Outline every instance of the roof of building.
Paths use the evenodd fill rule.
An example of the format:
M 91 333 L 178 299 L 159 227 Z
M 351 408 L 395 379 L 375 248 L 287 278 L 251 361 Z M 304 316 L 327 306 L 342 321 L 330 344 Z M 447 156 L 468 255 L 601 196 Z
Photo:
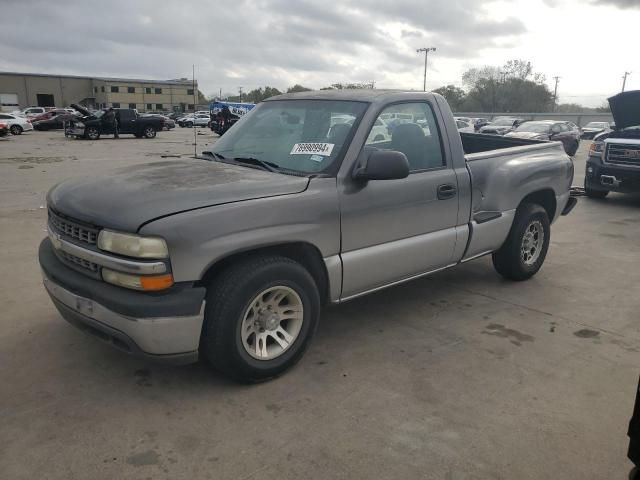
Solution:
M 111 82 L 124 82 L 122 83 L 130 82 L 143 83 L 164 84 L 187 85 L 192 85 L 193 81 L 185 78 L 183 79 L 171 79 L 167 80 L 149 79 L 122 78 L 114 77 L 90 76 L 69 75 L 55 74 L 32 73 L 24 72 L 4 72 L 0 71 L 0 75 L 26 76 L 45 77 L 64 78 L 87 79 Z M 197 80 L 195 82 L 197 85 Z

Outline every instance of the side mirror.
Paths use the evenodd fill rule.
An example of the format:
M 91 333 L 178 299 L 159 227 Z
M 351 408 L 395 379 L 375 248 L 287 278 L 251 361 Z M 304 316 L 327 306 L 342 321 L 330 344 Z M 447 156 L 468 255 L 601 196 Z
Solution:
M 402 152 L 387 150 L 375 150 L 367 154 L 366 150 L 363 153 L 364 159 L 361 160 L 353 173 L 353 178 L 360 180 L 389 180 L 406 178 L 409 174 L 409 164 L 407 158 Z

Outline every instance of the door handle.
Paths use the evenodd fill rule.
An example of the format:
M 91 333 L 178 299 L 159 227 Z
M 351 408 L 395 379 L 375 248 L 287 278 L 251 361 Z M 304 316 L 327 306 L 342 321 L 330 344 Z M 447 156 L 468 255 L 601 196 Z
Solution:
M 444 184 L 438 186 L 437 191 L 437 196 L 439 200 L 449 199 L 457 195 L 457 190 L 455 186 L 451 184 Z

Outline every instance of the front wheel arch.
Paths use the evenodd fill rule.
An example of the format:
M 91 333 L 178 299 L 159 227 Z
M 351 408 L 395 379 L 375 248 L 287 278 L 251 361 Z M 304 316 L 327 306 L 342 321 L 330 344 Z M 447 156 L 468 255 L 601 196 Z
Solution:
M 205 268 L 198 284 L 205 286 L 211 284 L 221 273 L 232 265 L 252 256 L 279 255 L 290 259 L 300 264 L 308 270 L 317 285 L 322 303 L 326 305 L 330 300 L 330 293 L 329 276 L 321 252 L 315 245 L 305 242 L 291 242 L 264 246 L 232 252 L 226 256 L 215 260 Z

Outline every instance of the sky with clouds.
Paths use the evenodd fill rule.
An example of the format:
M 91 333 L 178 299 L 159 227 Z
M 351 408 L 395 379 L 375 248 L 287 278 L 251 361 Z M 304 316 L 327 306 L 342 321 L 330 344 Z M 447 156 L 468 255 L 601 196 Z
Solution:
M 515 0 L 511 1 L 445 0 L 225 0 L 190 2 L 146 0 L 73 1 L 61 0 L 4 0 L 0 22 L 0 71 L 8 71 L 164 79 L 190 76 L 193 63 L 201 90 L 208 94 L 223 92 L 236 93 L 240 85 L 246 91 L 266 84 L 282 89 L 297 83 L 316 89 L 334 83 L 375 81 L 378 88 L 422 89 L 423 59 L 415 50 L 426 46 L 438 48 L 429 58 L 428 90 L 447 84 L 461 85 L 461 74 L 469 67 L 500 65 L 512 58 L 532 61 L 535 70 L 545 74 L 551 87 L 553 76 L 560 75 L 559 102 L 597 106 L 621 88 L 623 72 L 632 71 L 626 88 L 640 88 L 640 58 L 635 52 L 637 26 L 640 22 L 640 0 Z

